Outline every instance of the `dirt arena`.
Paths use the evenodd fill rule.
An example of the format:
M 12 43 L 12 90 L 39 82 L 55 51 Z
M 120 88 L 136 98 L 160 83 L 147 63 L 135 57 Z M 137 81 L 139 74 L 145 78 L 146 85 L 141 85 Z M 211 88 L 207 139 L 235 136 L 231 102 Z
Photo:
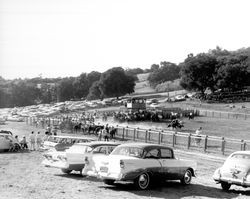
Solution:
M 175 155 L 179 158 L 191 159 L 197 161 L 198 165 L 197 177 L 193 179 L 192 184 L 188 186 L 183 186 L 178 182 L 168 182 L 162 185 L 157 186 L 150 190 L 144 191 L 138 191 L 131 185 L 108 186 L 99 180 L 92 178 L 84 178 L 77 173 L 69 175 L 62 174 L 60 170 L 58 169 L 44 167 L 41 163 L 42 159 L 42 152 L 37 151 L 22 153 L 0 153 L 0 199 L 21 199 L 25 198 L 30 199 L 45 199 L 49 198 L 54 199 L 100 198 L 104 199 L 115 198 L 168 198 L 172 199 L 183 198 L 225 198 L 229 199 L 238 198 L 250 198 L 250 188 L 246 189 L 240 187 L 234 186 L 227 192 L 222 191 L 219 185 L 214 183 L 212 176 L 213 172 L 223 163 L 225 157 L 218 155 L 218 156 L 201 153 L 186 152 L 177 150 Z M 5 125 L 1 125 L 0 129 L 11 130 L 14 135 L 28 135 L 33 129 L 35 132 L 39 131 L 43 134 L 44 130 L 29 126 L 24 123 L 9 122 Z

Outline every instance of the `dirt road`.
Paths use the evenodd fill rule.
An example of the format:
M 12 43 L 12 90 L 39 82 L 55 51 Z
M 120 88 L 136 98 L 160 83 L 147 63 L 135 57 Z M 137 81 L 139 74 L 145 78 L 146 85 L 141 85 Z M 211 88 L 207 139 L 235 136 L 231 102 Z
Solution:
M 177 150 L 176 154 L 178 158 L 191 159 L 198 162 L 198 166 L 197 177 L 193 179 L 192 185 L 187 186 L 183 186 L 178 182 L 169 182 L 147 191 L 138 191 L 131 185 L 127 185 L 111 186 L 105 185 L 99 180 L 92 178 L 84 178 L 77 173 L 74 173 L 70 175 L 62 174 L 59 169 L 48 168 L 41 165 L 42 157 L 42 152 L 12 153 L 0 153 L 0 199 L 21 199 L 25 198 L 30 199 L 45 199 L 49 198 L 54 199 L 61 199 L 100 198 L 104 199 L 121 198 L 168 198 L 172 199 L 183 198 L 225 198 L 229 199 L 238 198 L 250 198 L 250 188 L 246 189 L 234 186 L 227 192 L 222 191 L 219 185 L 215 184 L 211 177 L 215 169 L 221 165 L 225 158 L 222 156 L 215 156 L 207 154 L 187 152 Z M 22 135 L 27 134 L 33 130 L 38 131 L 35 127 L 28 126 L 24 123 L 10 123 L 4 126 L 0 126 L 0 129 L 11 129 L 16 134 Z

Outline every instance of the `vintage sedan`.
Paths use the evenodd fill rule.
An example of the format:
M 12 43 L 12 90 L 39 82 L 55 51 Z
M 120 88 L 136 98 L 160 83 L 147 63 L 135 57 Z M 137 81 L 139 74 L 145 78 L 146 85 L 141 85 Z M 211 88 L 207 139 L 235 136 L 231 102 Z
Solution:
M 50 136 L 49 135 L 48 139 L 44 141 L 42 149 L 47 150 L 49 150 L 64 151 L 69 148 L 74 144 L 76 143 L 89 142 L 94 141 L 94 139 L 90 137 L 82 136 L 84 137 L 68 136 L 63 135 L 53 136 L 54 135 Z
M 45 158 L 42 164 L 46 165 L 44 166 L 59 168 L 61 169 L 63 173 L 67 173 L 68 174 L 72 172 L 74 169 L 74 171 L 78 171 L 81 173 L 84 167 L 86 162 L 88 162 L 86 155 L 93 154 L 97 154 L 101 153 L 106 155 L 110 154 L 110 152 L 119 144 L 116 142 L 94 141 L 91 142 L 79 143 L 75 144 L 68 149 L 64 152 L 54 152 L 48 153 L 44 155 Z
M 236 185 L 244 187 L 250 187 L 250 151 L 238 151 L 233 153 L 227 158 L 222 167 L 218 168 L 214 173 L 213 178 L 214 179 L 216 183 L 220 183 L 223 190 L 227 190 L 226 191 L 230 189 L 231 185 Z
M 195 176 L 196 166 L 197 166 L 196 162 L 188 160 L 180 160 L 175 157 L 173 149 L 165 146 L 155 144 L 141 143 L 128 143 L 117 146 L 114 150 L 107 158 L 100 167 L 99 176 L 105 182 L 103 183 L 111 185 L 115 182 L 124 181 L 129 182 L 133 182 L 138 189 L 144 190 L 149 188 L 153 181 L 180 180 L 182 184 L 186 185 L 190 183 L 193 176 Z

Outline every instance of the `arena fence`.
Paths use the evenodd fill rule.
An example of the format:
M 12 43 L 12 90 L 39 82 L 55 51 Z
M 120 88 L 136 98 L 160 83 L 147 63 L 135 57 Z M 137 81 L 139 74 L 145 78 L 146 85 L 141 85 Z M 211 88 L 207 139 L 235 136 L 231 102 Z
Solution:
M 133 128 L 126 126 L 126 127 L 116 125 L 117 130 L 118 128 L 116 136 L 124 140 L 130 140 L 143 142 L 150 143 L 156 143 L 171 146 L 171 147 L 186 150 L 191 150 L 215 153 L 220 153 L 224 155 L 227 155 L 235 151 L 242 150 L 250 150 L 250 140 L 245 140 L 233 139 L 222 137 L 202 135 L 197 136 L 197 135 L 189 133 L 178 132 L 174 131 L 167 131 L 163 130 L 161 131 L 146 129 Z
M 227 155 L 235 151 L 242 150 L 250 150 L 250 140 L 245 140 L 235 139 L 223 137 L 203 135 L 198 136 L 194 134 L 181 132 L 170 130 L 157 130 L 136 128 L 127 126 L 116 125 L 117 130 L 116 137 L 122 140 L 131 140 L 141 142 L 152 143 L 156 143 L 165 145 L 180 149 L 187 150 L 201 151 L 202 152 L 220 153 L 224 155 Z M 53 118 L 45 118 L 38 120 L 39 118 L 31 117 L 25 119 L 26 123 L 33 126 L 45 128 L 49 125 L 60 129 L 62 133 L 73 133 L 72 120 L 78 120 L 75 118 L 59 118 L 61 117 Z

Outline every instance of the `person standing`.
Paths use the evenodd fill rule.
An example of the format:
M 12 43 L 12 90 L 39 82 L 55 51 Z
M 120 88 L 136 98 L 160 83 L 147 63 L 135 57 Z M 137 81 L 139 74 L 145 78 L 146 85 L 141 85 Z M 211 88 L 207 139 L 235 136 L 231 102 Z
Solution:
M 26 142 L 26 138 L 24 135 L 22 139 L 20 142 L 21 148 L 24 149 L 28 149 L 27 140 Z
M 196 135 L 195 140 L 195 144 L 196 146 L 200 145 L 201 140 L 202 128 L 203 127 L 199 127 L 195 132 L 195 137 Z
M 42 136 L 39 131 L 36 136 L 37 149 L 39 150 L 42 144 Z
M 36 150 L 35 147 L 35 136 L 33 130 L 29 136 L 30 146 L 30 150 Z

